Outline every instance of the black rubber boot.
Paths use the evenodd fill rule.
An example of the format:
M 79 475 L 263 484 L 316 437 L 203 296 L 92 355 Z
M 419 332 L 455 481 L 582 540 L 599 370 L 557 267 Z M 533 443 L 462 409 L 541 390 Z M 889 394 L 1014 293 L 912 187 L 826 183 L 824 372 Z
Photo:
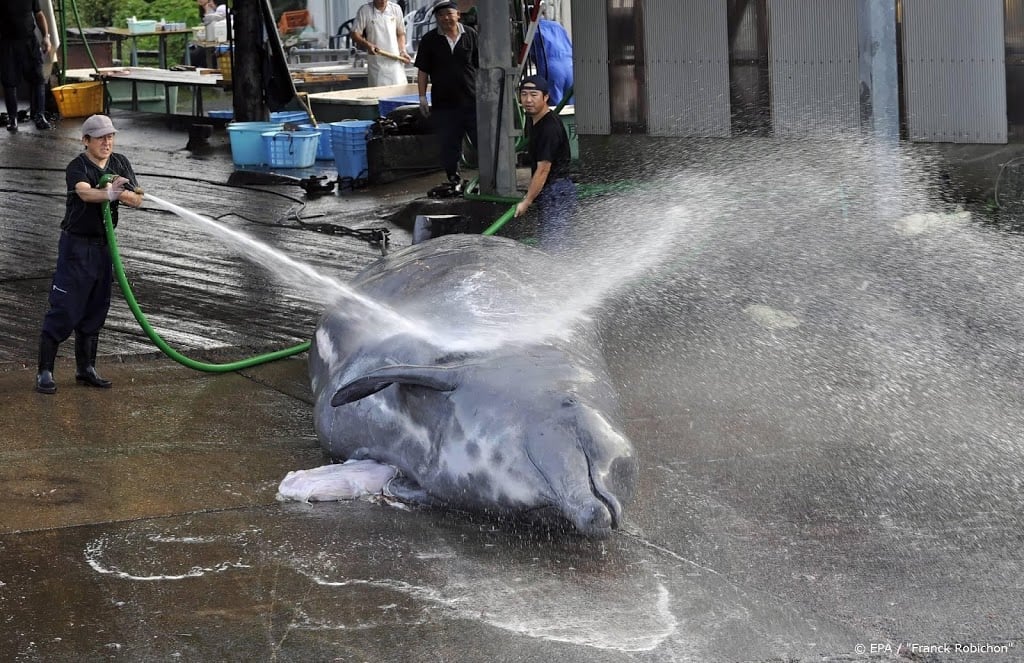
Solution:
M 75 377 L 76 381 L 91 386 L 101 388 L 110 388 L 112 385 L 111 381 L 103 378 L 96 372 L 95 364 L 98 346 L 98 334 L 90 335 L 80 335 L 76 333 L 75 342 L 75 349 L 77 369 Z
M 459 174 L 447 175 L 447 181 L 440 185 L 434 187 L 428 191 L 428 197 L 435 198 L 442 198 L 455 197 L 462 194 L 462 181 Z
M 41 334 L 35 391 L 46 394 L 54 394 L 57 389 L 53 376 L 54 365 L 58 347 L 59 344 L 46 334 Z

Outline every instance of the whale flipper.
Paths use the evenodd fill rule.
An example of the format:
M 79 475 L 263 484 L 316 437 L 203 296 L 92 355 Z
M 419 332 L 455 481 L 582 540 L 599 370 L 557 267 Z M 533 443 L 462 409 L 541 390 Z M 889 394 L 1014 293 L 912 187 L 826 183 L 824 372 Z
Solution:
M 457 385 L 456 373 L 455 369 L 444 367 L 399 365 L 383 367 L 352 380 L 338 389 L 331 400 L 331 405 L 335 407 L 360 400 L 380 391 L 394 383 L 417 386 L 443 391 L 453 391 Z

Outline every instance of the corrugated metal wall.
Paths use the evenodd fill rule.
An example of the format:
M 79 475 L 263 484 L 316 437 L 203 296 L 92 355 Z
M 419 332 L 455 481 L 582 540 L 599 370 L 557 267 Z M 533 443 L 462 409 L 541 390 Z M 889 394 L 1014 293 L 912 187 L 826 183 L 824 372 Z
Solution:
M 576 130 L 578 134 L 609 135 L 611 130 L 609 87 L 609 67 L 607 31 L 607 7 L 605 1 L 587 0 L 585 11 L 578 9 L 572 12 L 572 20 Z
M 1007 119 L 1010 134 L 1017 127 L 1024 127 L 1024 0 L 1005 0 L 1004 25 L 1006 45 L 1005 53 L 1006 63 L 1006 89 Z
M 701 2 L 680 2 L 676 0 L 647 0 L 643 3 L 646 58 L 648 113 L 648 134 L 666 136 L 702 136 L 725 137 L 730 135 L 729 66 L 727 10 L 727 0 L 705 0 Z
M 1005 48 L 1016 48 L 1024 38 L 1014 31 L 1004 35 L 1004 0 L 901 0 L 902 84 L 904 113 L 911 141 L 1002 143 L 1007 141 L 1007 71 Z M 772 133 L 781 137 L 859 132 L 861 116 L 858 39 L 860 0 L 767 0 Z M 644 47 L 637 74 L 646 80 L 640 98 L 645 105 L 646 123 L 649 134 L 680 136 L 729 136 L 730 130 L 727 0 L 676 1 L 672 0 L 645 0 L 641 3 Z M 608 3 L 621 0 L 578 0 L 573 20 L 577 132 L 581 134 L 608 135 L 612 128 L 611 118 Z M 1006 0 L 1006 10 L 1012 17 L 1024 11 L 1024 0 Z
M 780 136 L 794 136 L 842 133 L 860 129 L 858 21 L 857 0 L 768 0 L 769 30 L 769 58 L 773 133 Z
M 974 143 L 1003 143 L 1007 142 L 1006 73 L 1004 54 L 1003 1 L 996 0 L 903 0 L 903 47 L 906 112 L 910 140 L 920 141 Z

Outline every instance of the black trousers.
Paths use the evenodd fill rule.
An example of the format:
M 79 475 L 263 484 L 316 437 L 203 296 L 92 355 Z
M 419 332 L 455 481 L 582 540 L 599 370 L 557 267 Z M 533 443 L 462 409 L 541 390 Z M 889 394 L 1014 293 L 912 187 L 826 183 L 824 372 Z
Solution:
M 462 141 L 464 135 L 468 135 L 472 144 L 477 146 L 477 127 L 476 104 L 462 106 L 431 108 L 431 115 L 433 119 L 435 131 L 438 135 L 441 160 L 441 165 L 449 177 L 456 175 L 459 171 L 459 161 L 462 154 Z
M 32 110 L 37 113 L 45 110 L 45 80 L 43 74 L 43 55 L 38 41 L 34 37 L 30 39 L 0 41 L 0 80 L 4 89 L 5 104 L 8 115 L 16 115 L 18 108 L 17 89 L 23 80 L 30 85 L 33 97 L 30 101 Z
M 49 309 L 44 317 L 42 331 L 58 343 L 67 339 L 73 331 L 85 336 L 97 334 L 103 326 L 110 306 L 113 277 L 113 267 L 105 237 L 101 238 L 84 237 L 62 232 L 59 242 L 57 263 L 49 296 Z

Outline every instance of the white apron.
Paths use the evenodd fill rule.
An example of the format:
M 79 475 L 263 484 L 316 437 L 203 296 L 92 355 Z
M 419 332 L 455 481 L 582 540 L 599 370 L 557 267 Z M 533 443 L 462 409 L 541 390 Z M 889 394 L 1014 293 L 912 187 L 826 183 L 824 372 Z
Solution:
M 381 56 L 369 55 L 367 60 L 368 72 L 368 86 L 404 85 L 408 83 L 404 63 Z M 382 49 L 394 53 L 394 50 Z
M 364 5 L 359 11 L 354 31 L 359 32 L 361 28 L 366 39 L 383 51 L 398 54 L 399 49 L 397 36 L 400 8 L 389 4 L 383 13 L 376 11 L 372 5 Z M 368 86 L 403 85 L 408 83 L 404 63 L 383 56 L 367 54 Z

